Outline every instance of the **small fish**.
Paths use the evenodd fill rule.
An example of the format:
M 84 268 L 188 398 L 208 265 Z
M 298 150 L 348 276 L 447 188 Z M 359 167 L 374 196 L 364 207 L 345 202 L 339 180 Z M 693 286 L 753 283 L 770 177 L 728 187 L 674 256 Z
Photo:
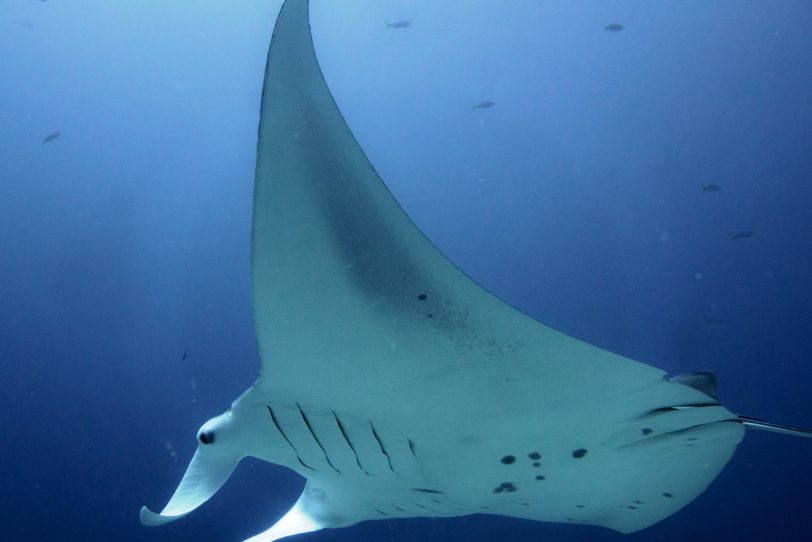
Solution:
M 61 136 L 61 132 L 54 132 L 47 135 L 46 135 L 44 139 L 43 138 L 42 143 L 43 147 L 46 144 L 55 140 Z
M 399 21 L 392 23 L 390 23 L 386 21 L 384 21 L 387 29 L 389 28 L 393 28 L 400 29 L 409 27 L 412 24 L 408 21 Z
M 613 32 L 617 32 L 622 31 L 625 27 L 621 24 L 617 23 L 613 23 L 608 25 L 603 29 L 606 31 Z
M 702 317 L 704 321 L 704 325 L 712 325 L 720 327 L 728 327 L 733 323 L 730 321 L 711 317 L 703 316 Z
M 182 357 L 181 359 L 185 361 L 187 359 L 188 353 L 188 349 L 185 349 L 183 352 Z
M 493 107 L 495 105 L 494 102 L 490 101 L 485 101 L 480 103 L 479 103 L 471 107 L 471 111 L 473 111 L 477 109 L 485 109 Z
M 743 239 L 750 238 L 756 235 L 756 232 L 750 230 L 746 230 L 737 233 L 731 236 L 731 242 L 735 242 L 738 239 Z
M 720 190 L 722 188 L 718 185 L 714 184 L 709 184 L 705 185 L 701 185 L 701 191 L 702 193 L 709 192 L 715 192 Z

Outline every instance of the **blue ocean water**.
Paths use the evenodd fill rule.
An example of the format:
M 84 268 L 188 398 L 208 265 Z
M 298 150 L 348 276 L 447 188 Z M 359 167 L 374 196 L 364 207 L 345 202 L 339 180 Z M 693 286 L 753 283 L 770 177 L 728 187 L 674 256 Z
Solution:
M 719 377 L 721 398 L 733 411 L 796 426 L 812 426 L 812 37 L 812 9 L 807 1 L 769 2 L 487 1 L 312 0 L 312 29 L 324 75 L 362 147 L 409 215 L 438 247 L 480 284 L 537 319 L 589 342 L 675 373 L 709 369 Z M 0 4 L 0 377 L 2 384 L 0 479 L 3 540 L 238 541 L 270 526 L 297 498 L 303 482 L 295 473 L 257 461 L 245 461 L 215 498 L 181 522 L 156 529 L 141 527 L 137 518 L 140 505 L 160 506 L 170 496 L 196 446 L 195 433 L 202 422 L 224 410 L 257 377 L 258 361 L 251 322 L 248 274 L 250 210 L 258 107 L 266 50 L 280 1 L 119 2 L 6 0 Z M 487 516 L 373 522 L 299 537 L 303 540 L 438 540 L 675 541 L 808 540 L 811 536 L 812 441 L 751 432 L 715 483 L 684 510 L 645 531 L 625 536 L 601 528 L 558 525 Z M 386 28 L 384 21 L 408 20 L 408 28 Z M 494 107 L 471 112 L 471 105 L 489 100 Z M 624 25 L 619 33 L 603 30 L 611 22 Z M 703 316 L 730 323 L 705 325 Z M 746 230 L 756 235 L 731 241 Z

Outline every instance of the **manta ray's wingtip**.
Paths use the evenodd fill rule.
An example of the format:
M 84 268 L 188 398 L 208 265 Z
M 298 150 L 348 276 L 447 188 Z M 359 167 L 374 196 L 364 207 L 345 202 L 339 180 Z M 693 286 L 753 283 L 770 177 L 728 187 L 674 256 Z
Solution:
M 146 526 L 159 526 L 173 521 L 182 517 L 187 514 L 182 514 L 173 516 L 156 513 L 145 506 L 142 506 L 139 512 L 139 518 L 141 523 Z

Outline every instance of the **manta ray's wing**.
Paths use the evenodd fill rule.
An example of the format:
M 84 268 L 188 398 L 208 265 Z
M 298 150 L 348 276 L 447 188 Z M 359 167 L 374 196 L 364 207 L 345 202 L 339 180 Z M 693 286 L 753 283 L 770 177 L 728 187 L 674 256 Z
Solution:
M 482 511 L 540 519 L 593 523 L 628 532 L 641 528 L 674 512 L 699 494 L 725 465 L 743 434 L 742 424 L 716 401 L 692 387 L 666 381 L 661 371 L 596 348 L 542 325 L 495 298 L 464 275 L 423 236 L 393 198 L 355 140 L 330 93 L 317 62 L 309 27 L 307 0 L 287 0 L 279 14 L 268 57 L 262 100 L 253 217 L 252 250 L 253 311 L 263 369 L 256 387 L 269 397 L 291 397 L 307 409 L 340 411 L 375 420 L 382 434 L 407 436 L 416 447 L 423 473 L 466 513 Z

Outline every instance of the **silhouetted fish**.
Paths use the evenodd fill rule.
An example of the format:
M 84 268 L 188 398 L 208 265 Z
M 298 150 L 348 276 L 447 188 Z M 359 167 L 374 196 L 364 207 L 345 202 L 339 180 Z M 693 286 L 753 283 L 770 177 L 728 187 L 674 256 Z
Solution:
M 719 191 L 722 188 L 718 185 L 714 184 L 710 184 L 706 185 L 701 185 L 701 189 L 702 193 Z
M 409 27 L 411 23 L 407 21 L 399 21 L 392 23 L 390 23 L 386 21 L 384 21 L 386 25 L 386 28 L 395 28 L 400 29 Z
M 188 353 L 188 349 L 185 349 L 183 352 L 182 356 L 182 360 L 186 360 L 187 358 Z
M 605 31 L 614 32 L 618 32 L 624 29 L 624 25 L 617 23 L 613 23 L 608 25 L 604 28 Z
M 744 239 L 752 237 L 756 235 L 756 232 L 750 230 L 746 230 L 737 233 L 732 236 L 731 237 L 731 242 L 735 242 L 735 240 L 740 239 Z
M 42 140 L 42 144 L 43 146 L 48 143 L 53 141 L 61 136 L 61 132 L 54 132 L 47 135 L 46 135 L 44 139 Z
M 712 325 L 720 327 L 729 327 L 732 323 L 731 321 L 710 317 L 704 316 L 703 314 L 704 325 Z
M 480 103 L 479 103 L 471 107 L 471 111 L 473 111 L 477 109 L 484 109 L 493 107 L 495 105 L 494 102 L 490 101 L 485 101 Z

